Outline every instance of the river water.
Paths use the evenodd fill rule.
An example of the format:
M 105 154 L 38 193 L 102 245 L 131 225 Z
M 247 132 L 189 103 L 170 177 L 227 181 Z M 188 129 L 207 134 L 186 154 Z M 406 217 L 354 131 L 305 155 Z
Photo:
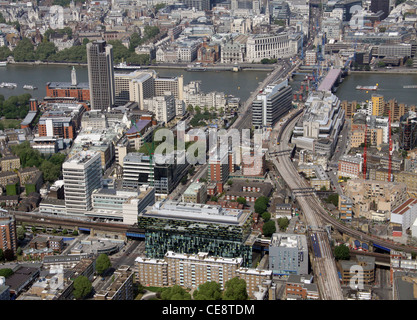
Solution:
M 201 80 L 201 90 L 206 93 L 213 91 L 223 92 L 227 95 L 232 95 L 241 98 L 244 102 L 250 95 L 251 91 L 255 90 L 259 82 L 262 82 L 267 75 L 268 71 L 246 71 L 236 72 L 226 71 L 218 72 L 214 71 L 198 72 L 190 72 L 180 69 L 158 69 L 155 71 L 162 77 L 184 75 L 184 85 L 188 84 L 190 81 Z M 0 82 L 11 82 L 19 85 L 14 89 L 0 88 L 0 93 L 6 98 L 13 95 L 19 95 L 25 93 L 29 93 L 34 97 L 41 99 L 46 95 L 46 82 L 70 82 L 72 66 L 54 65 L 39 65 L 35 66 L 23 65 L 9 65 L 5 67 L 0 67 Z M 75 66 L 78 82 L 88 82 L 88 72 L 86 66 Z M 38 90 L 27 90 L 22 88 L 26 84 L 37 86 Z
M 391 99 L 395 99 L 400 103 L 404 103 L 408 105 L 417 105 L 417 88 L 415 89 L 403 88 L 403 86 L 412 85 L 417 85 L 417 74 L 368 73 L 352 73 L 351 75 L 347 76 L 339 86 L 336 93 L 340 100 L 345 100 L 350 101 L 354 100 L 359 101 L 370 101 L 373 94 L 383 95 L 386 102 Z M 356 90 L 356 86 L 360 85 L 363 86 L 374 86 L 378 84 L 378 91 L 370 91 Z
M 402 87 L 406 85 L 417 85 L 417 74 L 358 73 L 351 73 L 340 85 L 336 93 L 341 100 L 355 101 L 363 101 L 370 100 L 372 95 L 376 93 L 383 95 L 385 100 L 395 99 L 400 103 L 411 105 L 417 104 L 417 89 L 407 89 Z M 194 80 L 201 80 L 201 87 L 203 92 L 217 91 L 246 100 L 250 94 L 267 75 L 268 71 L 243 71 L 239 72 L 223 71 L 190 72 L 180 69 L 158 69 L 157 73 L 161 76 L 176 76 L 183 75 L 185 85 Z M 13 82 L 19 84 L 16 89 L 0 88 L 0 93 L 6 98 L 12 95 L 17 95 L 25 93 L 29 93 L 34 97 L 41 99 L 45 96 L 45 83 L 55 81 L 70 82 L 72 66 L 54 65 L 40 65 L 36 66 L 22 65 L 9 65 L 0 68 L 0 82 Z M 77 73 L 77 82 L 88 82 L 88 72 L 86 66 L 75 66 Z M 378 84 L 378 91 L 368 91 L 356 90 L 356 85 L 369 86 Z M 296 76 L 291 84 L 296 91 L 299 87 L 302 78 Z M 38 90 L 26 90 L 22 88 L 26 84 L 35 85 Z

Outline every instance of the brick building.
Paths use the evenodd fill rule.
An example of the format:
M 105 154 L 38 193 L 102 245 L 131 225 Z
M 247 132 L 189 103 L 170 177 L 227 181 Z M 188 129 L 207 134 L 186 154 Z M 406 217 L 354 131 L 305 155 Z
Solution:
M 8 249 L 12 250 L 14 254 L 16 254 L 17 246 L 17 245 L 16 222 L 13 216 L 10 216 L 6 214 L 0 213 L 0 235 L 1 233 L 0 242 L 0 248 L 4 251 Z

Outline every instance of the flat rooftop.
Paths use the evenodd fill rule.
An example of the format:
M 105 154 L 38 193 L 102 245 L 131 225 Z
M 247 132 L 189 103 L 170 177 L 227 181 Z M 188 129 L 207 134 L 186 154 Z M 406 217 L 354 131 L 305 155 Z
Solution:
M 192 203 L 188 203 L 176 201 L 162 201 L 156 203 L 152 206 L 147 207 L 144 211 L 139 214 L 139 217 L 144 217 L 179 220 L 185 220 L 206 223 L 218 223 L 232 225 L 242 225 L 248 218 L 251 212 L 247 210 L 224 208 L 218 205 L 211 205 Z
M 49 88 L 54 89 L 89 89 L 89 84 L 88 82 L 78 83 L 74 86 L 71 82 L 48 82 L 47 85 Z

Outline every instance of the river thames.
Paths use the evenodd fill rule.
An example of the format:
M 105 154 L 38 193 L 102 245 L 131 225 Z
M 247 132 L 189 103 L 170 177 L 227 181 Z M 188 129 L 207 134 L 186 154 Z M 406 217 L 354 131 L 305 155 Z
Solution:
M 179 76 L 184 75 L 184 85 L 188 84 L 190 81 L 201 80 L 201 90 L 206 93 L 213 91 L 223 92 L 227 95 L 232 95 L 241 98 L 243 102 L 249 97 L 251 92 L 257 87 L 259 82 L 262 82 L 267 75 L 268 71 L 244 71 L 238 72 L 224 71 L 218 72 L 214 71 L 196 72 L 189 72 L 179 69 L 155 69 L 159 76 L 164 77 Z M 0 93 L 6 98 L 13 95 L 19 95 L 24 93 L 28 93 L 39 99 L 44 98 L 46 93 L 46 82 L 71 82 L 71 72 L 72 66 L 58 65 L 9 65 L 0 68 L 0 82 L 9 82 L 18 84 L 16 89 L 0 88 Z M 75 66 L 78 82 L 88 82 L 88 72 L 86 66 Z M 22 88 L 25 84 L 37 86 L 38 90 L 26 90 Z
M 379 94 L 384 96 L 384 100 L 395 99 L 400 103 L 404 103 L 408 105 L 415 105 L 417 101 L 417 89 L 408 89 L 403 87 L 409 85 L 417 85 L 417 74 L 366 73 L 352 73 L 343 80 L 336 92 L 340 100 L 357 101 L 363 101 L 370 100 L 372 94 Z M 242 71 L 238 72 L 222 71 L 189 72 L 179 69 L 159 69 L 155 70 L 161 77 L 166 77 L 184 75 L 184 86 L 191 81 L 200 80 L 202 91 L 206 93 L 212 91 L 223 92 L 227 95 L 239 96 L 244 102 L 250 94 L 267 75 L 268 71 Z M 0 93 L 6 97 L 28 93 L 41 100 L 45 95 L 47 82 L 70 82 L 72 66 L 58 65 L 9 65 L 0 68 L 0 82 L 10 82 L 15 83 L 19 86 L 14 89 L 0 88 Z M 87 67 L 75 65 L 78 82 L 88 82 L 88 74 Z M 378 91 L 368 91 L 356 90 L 356 86 L 372 86 L 378 84 Z M 294 89 L 298 90 L 301 78 L 297 76 L 290 84 Z M 38 90 L 26 90 L 22 88 L 25 84 L 37 86 Z

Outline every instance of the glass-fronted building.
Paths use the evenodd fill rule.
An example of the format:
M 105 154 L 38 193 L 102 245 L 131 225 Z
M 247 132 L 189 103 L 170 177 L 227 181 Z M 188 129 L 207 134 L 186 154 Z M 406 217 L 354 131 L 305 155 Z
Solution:
M 206 252 L 211 256 L 230 258 L 242 257 L 244 266 L 252 266 L 252 245 L 246 242 L 251 232 L 252 212 L 248 210 L 228 209 L 213 205 L 167 201 L 163 201 L 148 207 L 138 216 L 138 228 L 145 228 L 145 253 L 148 258 L 163 258 L 167 251 L 173 251 L 179 253 L 197 254 L 199 252 Z

